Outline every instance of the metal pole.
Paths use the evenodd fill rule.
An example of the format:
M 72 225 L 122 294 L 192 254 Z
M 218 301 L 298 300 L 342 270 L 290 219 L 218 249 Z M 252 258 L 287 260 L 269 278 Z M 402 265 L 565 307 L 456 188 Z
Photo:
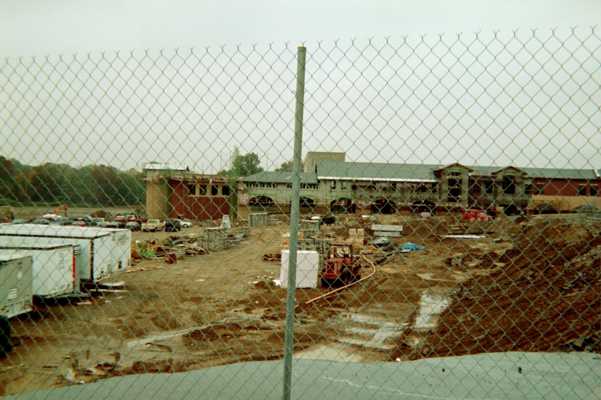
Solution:
M 298 238 L 298 234 L 300 199 L 300 177 L 302 144 L 304 100 L 305 68 L 306 48 L 300 45 L 297 50 L 297 76 L 295 122 L 293 160 L 292 187 L 290 222 L 289 256 L 287 290 L 286 317 L 284 355 L 284 369 L 283 400 L 290 400 L 291 396 L 292 372 L 292 360 L 294 339 L 293 324 L 294 326 L 296 277 Z

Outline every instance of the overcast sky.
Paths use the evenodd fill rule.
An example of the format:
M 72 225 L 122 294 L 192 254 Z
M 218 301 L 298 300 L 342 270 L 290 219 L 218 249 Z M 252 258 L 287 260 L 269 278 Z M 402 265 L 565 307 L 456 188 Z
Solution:
M 601 167 L 599 41 L 600 32 L 585 29 L 597 23 L 601 10 L 601 0 L 417 1 L 152 1 L 23 0 L 0 2 L 0 111 L 0 153 L 31 163 L 50 161 L 78 165 L 102 161 L 122 168 L 137 167 L 148 161 L 178 162 L 206 172 L 224 168 L 234 147 L 257 152 L 268 169 L 291 157 L 295 44 L 305 40 L 308 48 L 305 150 L 344 150 L 353 160 L 403 162 L 452 162 L 564 167 Z M 494 40 L 492 31 L 499 30 L 504 41 Z M 567 27 L 580 26 L 575 37 Z M 551 27 L 559 27 L 554 38 Z M 540 28 L 534 36 L 529 28 Z M 446 33 L 440 42 L 437 33 Z

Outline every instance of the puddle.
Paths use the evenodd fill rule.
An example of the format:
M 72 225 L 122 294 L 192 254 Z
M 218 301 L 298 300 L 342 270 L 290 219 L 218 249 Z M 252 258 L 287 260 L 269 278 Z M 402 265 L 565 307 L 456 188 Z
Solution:
M 345 331 L 349 336 L 343 337 L 336 339 L 339 343 L 353 346 L 357 346 L 373 350 L 382 351 L 388 351 L 394 348 L 394 341 L 401 336 L 401 334 L 406 325 L 384 320 L 363 314 L 353 313 L 345 313 L 341 317 L 351 323 L 346 326 Z
M 130 349 L 138 347 L 144 347 L 149 343 L 171 339 L 175 337 L 180 337 L 199 329 L 206 328 L 206 326 L 198 326 L 194 327 L 175 331 L 168 331 L 153 335 L 150 335 L 140 339 L 132 340 L 127 343 L 127 348 Z
M 449 297 L 445 295 L 434 294 L 430 293 L 423 293 L 420 299 L 419 312 L 415 320 L 414 329 L 417 330 L 430 330 L 436 327 L 439 314 L 443 312 L 449 306 Z

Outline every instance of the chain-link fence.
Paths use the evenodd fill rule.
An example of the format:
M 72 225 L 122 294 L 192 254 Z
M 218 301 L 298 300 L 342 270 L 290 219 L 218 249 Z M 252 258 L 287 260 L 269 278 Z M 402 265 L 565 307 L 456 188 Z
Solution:
M 174 398 L 281 398 L 284 369 L 294 398 L 599 398 L 601 371 L 601 196 L 601 41 L 596 27 L 305 43 L 306 62 L 298 59 L 296 45 L 280 44 L 194 49 L 124 51 L 0 60 L 0 197 L 3 222 L 0 235 L 0 393 L 41 398 Z

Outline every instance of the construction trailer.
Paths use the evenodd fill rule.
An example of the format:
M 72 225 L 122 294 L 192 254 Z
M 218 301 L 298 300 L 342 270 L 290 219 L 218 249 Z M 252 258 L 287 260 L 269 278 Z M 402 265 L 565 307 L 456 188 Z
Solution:
M 44 245 L 42 244 L 32 245 L 20 243 L 10 246 L 0 245 L 0 255 L 22 254 L 27 255 L 32 257 L 32 272 L 33 276 L 32 287 L 34 296 L 47 297 L 54 297 L 78 293 L 80 288 L 79 277 L 77 271 L 76 257 L 79 253 L 79 246 L 70 244 L 60 245 Z
M 76 256 L 77 274 L 82 284 L 93 284 L 117 271 L 125 270 L 130 263 L 131 255 L 131 231 L 124 229 L 115 229 L 88 227 L 62 226 L 45 225 L 24 224 L 20 225 L 0 225 L 0 246 L 14 246 L 18 243 L 33 245 L 62 245 L 67 244 L 79 246 L 79 252 Z
M 15 253 L 10 255 L 0 254 L 0 316 L 10 318 L 32 311 L 33 306 L 32 273 L 32 257 L 30 256 Z

